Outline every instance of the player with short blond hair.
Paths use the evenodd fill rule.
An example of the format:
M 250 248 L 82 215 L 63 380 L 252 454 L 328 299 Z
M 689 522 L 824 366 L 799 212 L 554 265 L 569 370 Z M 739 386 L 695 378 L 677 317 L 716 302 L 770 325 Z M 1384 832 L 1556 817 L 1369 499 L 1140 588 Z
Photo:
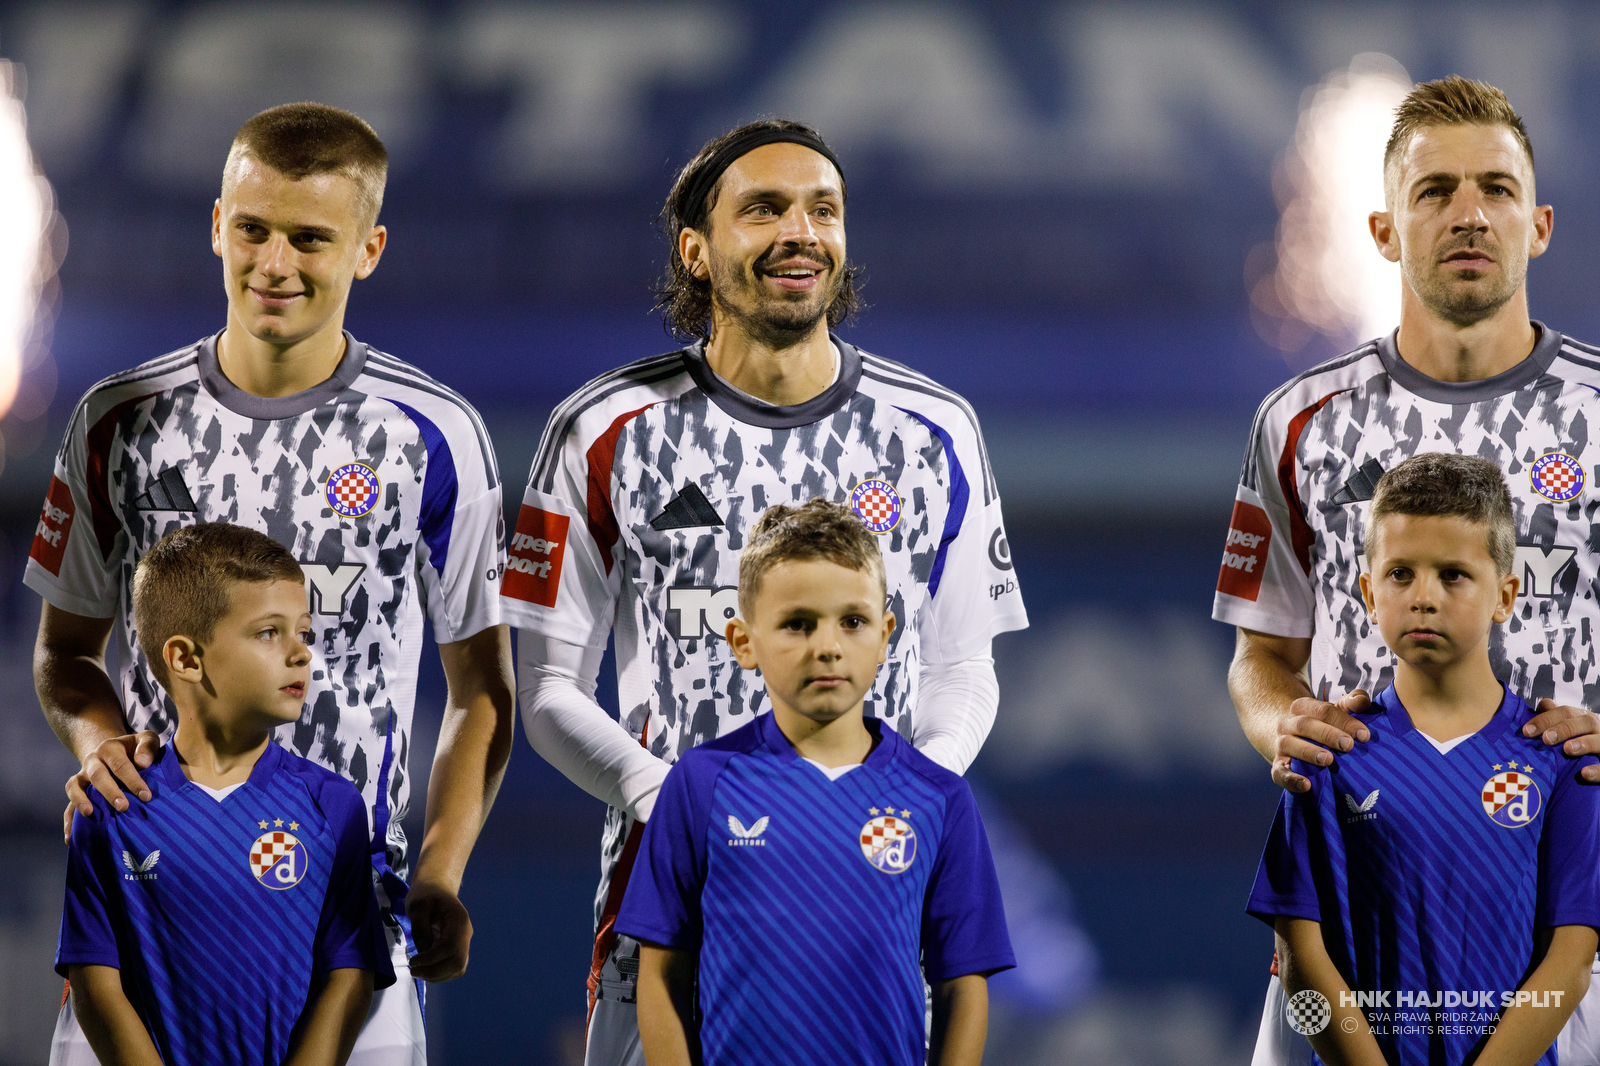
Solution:
M 508 631 L 500 622 L 502 499 L 493 453 L 479 416 L 464 399 L 408 364 L 363 344 L 342 329 L 351 287 L 377 269 L 389 233 L 378 221 L 387 156 L 381 141 L 360 117 L 325 105 L 300 103 L 270 109 L 244 123 L 228 157 L 212 217 L 212 248 L 221 261 L 229 311 L 221 332 L 94 385 L 78 404 L 59 453 L 24 580 L 44 598 L 34 676 L 45 716 L 83 768 L 67 785 L 73 807 L 87 815 L 94 790 L 119 810 L 150 793 L 142 776 L 177 725 L 176 712 L 137 639 L 130 600 L 136 563 L 165 533 L 198 522 L 224 521 L 260 530 L 288 549 L 304 571 L 311 598 L 314 660 L 302 716 L 277 734 L 283 746 L 344 776 L 362 792 L 369 817 L 374 867 L 398 971 L 418 979 L 447 980 L 465 968 L 472 925 L 457 895 L 462 873 L 509 756 L 514 703 Z M 400 824 L 410 804 L 410 736 L 425 624 L 431 621 L 450 691 L 429 789 L 428 821 L 411 885 L 409 846 Z M 354 1056 L 360 1066 L 419 1065 L 425 1058 L 420 984 L 405 979 L 379 994 Z M 62 1066 L 91 1061 L 67 1007 L 58 1030 L 53 1061 Z M 120 674 L 114 682 L 103 664 L 118 619 Z
M 1417 86 L 1399 109 L 1386 156 L 1386 209 L 1370 214 L 1369 227 L 1378 252 L 1401 267 L 1402 297 L 1399 329 L 1296 377 L 1264 400 L 1251 431 L 1219 578 L 1213 617 L 1237 627 L 1237 649 L 1228 680 L 1242 727 L 1281 785 L 1299 791 L 1312 786 L 1289 759 L 1323 767 L 1369 735 L 1366 725 L 1349 714 L 1391 679 L 1394 657 L 1377 628 L 1368 624 L 1358 588 L 1367 553 L 1361 532 L 1374 487 L 1385 472 L 1420 451 L 1453 451 L 1490 459 L 1510 481 L 1516 518 L 1515 576 L 1523 581 L 1523 598 L 1489 650 L 1496 674 L 1540 711 L 1520 729 L 1572 755 L 1600 753 L 1590 680 L 1599 666 L 1594 644 L 1581 635 L 1600 624 L 1600 532 L 1583 505 L 1600 453 L 1582 428 L 1600 419 L 1600 351 L 1529 319 L 1527 263 L 1549 247 L 1553 210 L 1537 202 L 1533 158 L 1526 130 L 1500 89 L 1454 76 Z M 1281 984 L 1272 977 L 1255 1066 L 1308 1062 L 1310 1046 L 1287 1026 Z M 1584 1003 L 1562 1035 L 1572 1049 L 1600 1047 Z M 1600 780 L 1600 767 L 1584 768 L 1585 780 Z

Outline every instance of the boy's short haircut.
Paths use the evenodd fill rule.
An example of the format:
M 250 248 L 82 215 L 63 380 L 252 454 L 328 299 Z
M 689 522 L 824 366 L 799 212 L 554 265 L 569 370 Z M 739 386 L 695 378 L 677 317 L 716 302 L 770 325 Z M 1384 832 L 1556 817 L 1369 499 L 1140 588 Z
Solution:
M 370 125 L 355 114 L 323 104 L 307 102 L 280 105 L 253 116 L 237 131 L 224 170 L 224 185 L 240 157 L 247 155 L 295 181 L 318 174 L 337 173 L 351 179 L 357 185 L 367 228 L 376 224 L 382 205 L 388 165 L 388 152 Z
M 1486 527 L 1488 552 L 1500 577 L 1512 573 L 1515 561 L 1516 531 L 1510 493 L 1499 467 L 1489 460 L 1474 456 L 1428 452 L 1408 459 L 1383 475 L 1378 481 L 1369 510 L 1364 535 L 1364 547 L 1370 561 L 1378 540 L 1378 520 L 1389 515 L 1426 516 L 1456 516 Z
M 267 583 L 280 580 L 304 582 L 303 570 L 290 552 L 273 539 L 253 529 L 225 523 L 204 523 L 177 529 L 161 538 L 138 562 L 132 592 L 134 622 L 138 639 L 151 669 L 162 684 L 168 683 L 162 648 L 173 635 L 185 635 L 203 644 L 211 639 L 216 625 L 231 610 L 233 586 L 243 583 Z
M 886 574 L 877 538 L 849 507 L 817 496 L 802 506 L 775 505 L 767 510 L 755 524 L 740 560 L 739 585 L 739 611 L 747 621 L 752 617 L 754 600 L 765 574 L 783 561 L 825 559 L 848 569 L 874 572 L 886 600 Z

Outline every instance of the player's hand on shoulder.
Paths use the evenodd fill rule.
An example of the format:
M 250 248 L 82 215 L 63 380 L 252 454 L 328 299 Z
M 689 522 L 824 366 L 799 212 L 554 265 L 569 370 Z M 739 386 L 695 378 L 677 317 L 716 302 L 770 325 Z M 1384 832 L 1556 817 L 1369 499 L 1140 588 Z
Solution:
M 1305 792 L 1311 788 L 1311 782 L 1305 776 L 1292 772 L 1290 765 L 1292 759 L 1319 766 L 1331 765 L 1334 751 L 1342 753 L 1350 751 L 1357 740 L 1366 741 L 1371 737 L 1367 727 L 1352 715 L 1365 709 L 1371 701 L 1365 690 L 1356 689 L 1332 703 L 1310 697 L 1302 697 L 1291 704 L 1290 713 L 1279 720 L 1277 742 L 1271 771 L 1274 784 L 1291 792 Z
M 1539 701 L 1536 709 L 1537 715 L 1524 725 L 1523 734 L 1528 737 L 1542 735 L 1543 742 L 1548 746 L 1561 745 L 1563 753 L 1569 757 L 1579 757 L 1585 755 L 1600 755 L 1600 716 L 1582 708 L 1559 705 L 1552 699 L 1547 698 Z M 1600 782 L 1600 766 L 1591 765 L 1582 769 L 1581 776 L 1588 782 Z
M 127 810 L 128 804 L 124 788 L 146 802 L 151 798 L 151 793 L 139 773 L 140 769 L 148 768 L 155 760 L 161 749 L 161 740 L 157 733 L 148 730 L 133 734 L 105 740 L 84 758 L 80 771 L 67 780 L 65 790 L 69 801 L 64 817 L 64 832 L 70 840 L 71 817 L 74 811 L 90 817 L 94 809 L 88 793 L 91 788 L 102 796 L 118 811 Z
M 412 924 L 412 934 L 418 950 L 411 960 L 412 976 L 434 983 L 448 981 L 466 972 L 473 929 L 468 912 L 456 893 L 440 883 L 420 881 L 411 887 L 406 899 L 406 914 Z

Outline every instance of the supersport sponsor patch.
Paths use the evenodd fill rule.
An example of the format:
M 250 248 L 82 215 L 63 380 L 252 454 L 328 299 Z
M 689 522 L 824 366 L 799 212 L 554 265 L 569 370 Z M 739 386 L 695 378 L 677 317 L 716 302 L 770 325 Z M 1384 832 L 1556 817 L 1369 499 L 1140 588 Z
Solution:
M 1253 601 L 1258 599 L 1272 534 L 1270 521 L 1264 509 L 1238 499 L 1234 507 L 1217 584 L 1217 592 Z
M 75 508 L 69 487 L 57 477 L 52 477 L 29 555 L 54 576 L 59 577 L 69 532 L 75 515 Z
M 1559 452 L 1550 452 L 1539 457 L 1529 468 L 1530 487 L 1537 493 L 1552 502 L 1568 502 L 1577 497 L 1583 490 L 1585 483 L 1585 473 L 1583 468 L 1572 456 Z
M 524 504 L 520 510 L 517 525 L 511 539 L 501 590 L 502 595 L 548 607 L 556 605 L 564 554 L 570 521 L 567 516 Z

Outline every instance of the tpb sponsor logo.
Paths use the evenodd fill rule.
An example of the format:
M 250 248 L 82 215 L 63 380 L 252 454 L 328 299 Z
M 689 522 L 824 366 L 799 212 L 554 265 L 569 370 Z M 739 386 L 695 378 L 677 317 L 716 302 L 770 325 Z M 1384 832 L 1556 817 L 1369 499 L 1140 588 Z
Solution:
M 524 504 L 520 511 L 516 529 L 512 536 L 502 584 L 502 595 L 547 607 L 556 605 L 562 565 L 570 521 L 569 517 Z
M 1244 501 L 1236 501 L 1233 513 L 1217 585 L 1217 592 L 1253 601 L 1258 598 L 1271 540 L 1271 525 L 1265 510 Z
M 1008 579 L 1004 581 L 989 585 L 989 592 L 992 601 L 996 601 L 1000 596 L 1017 592 L 1017 585 L 1014 580 Z
M 675 611 L 677 619 L 675 632 L 678 640 L 692 640 L 710 637 L 724 638 L 727 622 L 738 616 L 738 586 L 680 586 L 669 588 L 667 602 L 670 629 L 670 615 Z
M 30 556 L 53 575 L 59 577 L 69 533 L 75 514 L 75 508 L 69 487 L 58 478 L 52 477 L 30 552 Z

